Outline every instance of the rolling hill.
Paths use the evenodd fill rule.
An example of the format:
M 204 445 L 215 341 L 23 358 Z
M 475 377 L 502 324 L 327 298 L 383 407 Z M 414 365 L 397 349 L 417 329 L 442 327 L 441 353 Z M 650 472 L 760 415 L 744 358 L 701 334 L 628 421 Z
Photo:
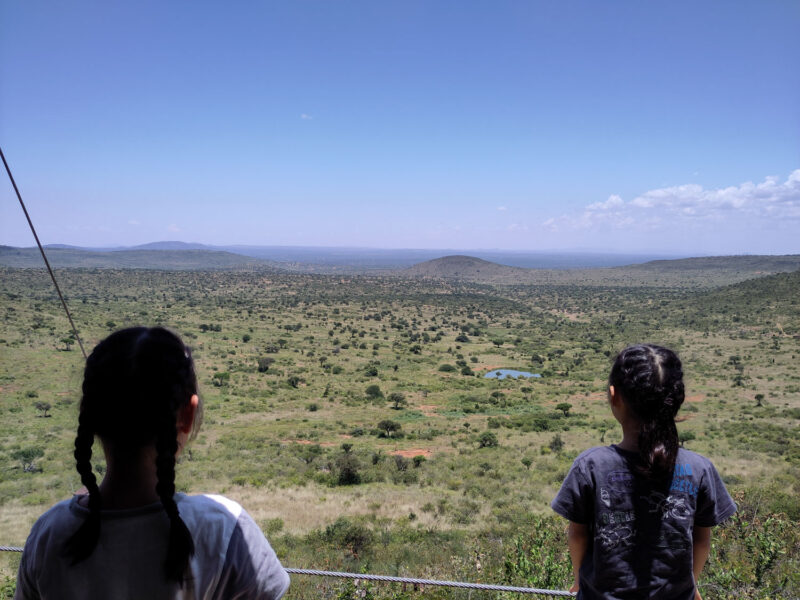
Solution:
M 533 270 L 524 268 L 507 266 L 470 256 L 458 255 L 451 255 L 419 263 L 401 271 L 401 275 L 409 277 L 457 279 L 488 282 L 502 279 L 518 277 L 523 278 L 530 277 Z
M 513 285 L 547 284 L 552 285 L 639 286 L 697 288 L 707 288 L 730 284 L 767 275 L 797 271 L 800 267 L 800 255 L 787 255 L 781 256 L 761 255 L 705 257 L 668 260 L 659 260 L 619 267 L 580 269 L 532 269 L 503 265 L 468 256 L 454 255 L 423 262 L 397 272 L 400 277 L 461 280 L 479 283 Z
M 280 271 L 272 262 L 252 258 L 228 252 L 204 250 L 145 250 L 93 251 L 71 248 L 59 248 L 51 247 L 46 250 L 49 262 L 56 268 L 104 268 L 127 269 L 178 270 L 257 270 Z M 15 268 L 44 268 L 44 264 L 37 248 L 19 248 L 0 246 L 0 265 Z

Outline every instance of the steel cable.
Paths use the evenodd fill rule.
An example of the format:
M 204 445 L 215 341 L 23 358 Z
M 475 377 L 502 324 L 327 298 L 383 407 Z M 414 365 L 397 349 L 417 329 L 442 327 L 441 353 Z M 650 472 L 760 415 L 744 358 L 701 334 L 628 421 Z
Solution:
M 85 359 L 87 355 L 70 312 L 46 255 L 25 205 L 1 147 L 0 148 L 0 158 L 1 158 L 20 204 L 27 220 L 45 264 L 55 287 L 59 298 L 67 316 L 76 340 Z
M 573 593 L 567 591 L 488 584 L 403 577 L 369 574 L 294 568 L 284 568 L 290 574 L 340 578 L 356 580 L 401 583 L 417 585 L 434 586 L 504 592 L 544 595 L 563 597 L 575 597 Z M 0 551 L 15 552 L 23 552 L 23 547 L 5 546 L 0 546 Z

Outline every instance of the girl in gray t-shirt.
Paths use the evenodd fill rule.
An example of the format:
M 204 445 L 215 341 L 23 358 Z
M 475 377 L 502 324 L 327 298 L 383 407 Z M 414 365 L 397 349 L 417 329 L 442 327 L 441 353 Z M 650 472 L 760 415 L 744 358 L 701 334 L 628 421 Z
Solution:
M 716 470 L 708 459 L 679 447 L 675 416 L 685 398 L 681 363 L 675 352 L 659 346 L 644 344 L 626 348 L 617 356 L 609 378 L 609 401 L 612 412 L 623 428 L 623 439 L 620 444 L 589 449 L 577 457 L 551 507 L 570 521 L 568 540 L 574 575 L 573 590 L 583 599 L 659 598 L 681 600 L 700 599 L 696 583 L 710 551 L 710 528 L 731 516 L 737 510 Z
M 15 598 L 93 599 L 98 598 L 146 598 L 150 600 L 247 598 L 277 600 L 288 590 L 289 578 L 260 529 L 239 504 L 220 496 L 190 496 L 175 493 L 175 458 L 198 429 L 202 414 L 191 352 L 176 335 L 164 329 L 139 327 L 117 331 L 98 344 L 86 361 L 74 455 L 78 472 L 88 493 L 59 503 L 38 519 L 27 539 L 19 568 Z M 90 463 L 95 436 L 101 440 L 108 468 L 99 486 Z

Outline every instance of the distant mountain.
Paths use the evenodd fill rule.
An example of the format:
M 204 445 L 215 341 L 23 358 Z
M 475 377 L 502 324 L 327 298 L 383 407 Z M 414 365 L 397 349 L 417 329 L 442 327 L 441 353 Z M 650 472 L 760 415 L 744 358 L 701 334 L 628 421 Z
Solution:
M 281 271 L 274 263 L 227 252 L 204 250 L 141 250 L 93 251 L 81 249 L 48 247 L 46 252 L 51 265 L 58 268 L 94 268 L 176 270 L 252 270 Z M 43 268 L 44 264 L 37 248 L 16 248 L 0 245 L 0 265 L 15 268 Z
M 502 265 L 471 256 L 459 255 L 451 255 L 427 261 L 414 265 L 399 272 L 402 276 L 413 277 L 452 279 L 459 279 L 473 281 L 484 281 L 488 282 L 502 279 L 518 277 L 524 279 L 529 279 L 532 272 L 531 269 Z
M 732 255 L 730 256 L 717 256 L 686 258 L 667 260 L 654 260 L 638 265 L 630 265 L 624 268 L 637 268 L 651 270 L 703 270 L 711 268 L 716 269 L 741 270 L 771 272 L 787 272 L 797 270 L 800 266 L 800 255 Z
M 448 255 L 467 255 L 508 266 L 542 269 L 565 269 L 609 267 L 637 264 L 660 259 L 684 258 L 685 256 L 671 256 L 651 254 L 629 254 L 589 252 L 476 250 L 456 249 L 394 249 L 359 247 L 293 246 L 216 245 L 175 241 L 159 241 L 135 246 L 84 247 L 64 244 L 48 244 L 45 248 L 73 249 L 94 252 L 106 252 L 128 250 L 205 250 L 224 251 L 281 264 L 287 270 L 298 272 L 317 273 L 382 274 L 406 268 L 422 262 Z
M 356 273 L 377 273 L 400 270 L 416 264 L 450 255 L 467 255 L 503 265 L 527 268 L 554 269 L 609 267 L 638 263 L 659 259 L 681 258 L 685 256 L 670 256 L 651 254 L 623 254 L 555 251 L 516 251 L 449 249 L 392 249 L 353 247 L 256 246 L 255 246 L 233 245 L 212 248 L 264 259 L 287 263 L 287 267 L 297 270 L 325 273 L 343 272 Z
M 564 285 L 711 288 L 778 273 L 800 270 L 800 255 L 755 255 L 704 257 L 657 260 L 624 266 L 614 266 L 608 261 L 621 259 L 623 255 L 599 255 L 595 261 L 591 255 L 523 254 L 482 254 L 494 260 L 458 254 L 441 257 L 433 250 L 381 250 L 358 248 L 262 247 L 239 246 L 224 248 L 177 241 L 161 241 L 130 248 L 82 248 L 57 244 L 47 246 L 48 257 L 55 266 L 63 268 L 123 268 L 169 270 L 266 270 L 302 273 L 335 273 L 387 275 L 415 278 L 434 278 L 503 285 Z M 37 249 L 0 246 L 0 266 L 24 268 L 41 268 L 43 264 Z M 527 268 L 531 264 L 550 268 Z M 411 259 L 416 257 L 416 264 L 411 264 Z
M 188 243 L 180 241 L 158 241 L 135 246 L 125 249 L 134 250 L 221 250 L 220 248 L 198 243 Z
M 44 246 L 46 250 L 47 249 L 53 248 L 54 249 L 85 249 L 78 246 L 71 245 L 67 244 L 45 244 Z

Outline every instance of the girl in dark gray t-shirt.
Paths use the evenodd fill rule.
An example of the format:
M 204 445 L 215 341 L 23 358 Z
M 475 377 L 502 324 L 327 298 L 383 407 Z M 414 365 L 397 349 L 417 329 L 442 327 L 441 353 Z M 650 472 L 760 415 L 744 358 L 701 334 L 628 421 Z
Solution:
M 710 528 L 731 516 L 737 510 L 716 470 L 708 459 L 679 447 L 675 416 L 685 398 L 681 362 L 673 351 L 659 346 L 644 344 L 625 348 L 616 359 L 609 378 L 609 401 L 612 412 L 623 428 L 623 441 L 618 445 L 591 448 L 577 457 L 551 507 L 570 521 L 568 540 L 574 575 L 573 591 L 578 591 L 578 598 L 593 599 L 655 598 L 689 600 L 700 598 L 696 583 L 710 551 Z

